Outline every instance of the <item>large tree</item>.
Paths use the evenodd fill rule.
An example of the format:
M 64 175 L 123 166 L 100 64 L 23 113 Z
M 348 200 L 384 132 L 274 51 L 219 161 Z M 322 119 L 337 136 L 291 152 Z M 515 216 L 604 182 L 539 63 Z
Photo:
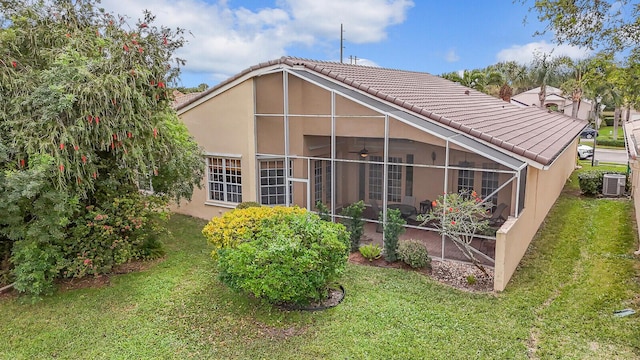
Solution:
M 624 0 L 577 0 L 573 1 L 559 0 L 535 0 L 531 8 L 537 12 L 539 20 L 547 24 L 545 31 L 551 31 L 559 43 L 567 43 L 578 46 L 587 47 L 592 49 L 601 48 L 616 51 L 632 47 L 637 47 L 640 42 L 640 6 L 636 1 Z M 522 3 L 529 4 L 530 0 L 521 0 Z
M 13 247 L 13 263 L 19 269 L 21 259 L 34 257 L 17 254 L 17 249 L 24 252 L 46 249 L 56 253 L 47 255 L 52 267 L 61 271 L 75 253 L 64 253 L 73 246 L 61 242 L 77 236 L 79 241 L 93 230 L 77 231 L 78 227 L 85 226 L 82 219 L 98 209 L 101 221 L 108 208 L 114 221 L 120 215 L 126 220 L 137 219 L 147 208 L 130 205 L 133 213 L 121 214 L 126 205 L 113 206 L 114 198 L 137 199 L 146 205 L 148 201 L 138 197 L 138 183 L 152 184 L 154 191 L 175 198 L 190 197 L 194 187 L 200 183 L 203 172 L 201 152 L 171 107 L 171 95 L 166 86 L 175 83 L 184 60 L 174 58 L 173 52 L 183 45 L 182 31 L 154 25 L 154 16 L 146 11 L 138 21 L 107 13 L 98 7 L 95 0 L 0 1 L 0 168 L 3 173 L 0 189 L 0 202 L 12 200 L 20 206 L 2 208 L 0 219 L 0 240 L 21 243 Z M 28 230 L 31 225 L 57 213 L 59 218 L 46 223 L 36 236 Z M 133 240 L 128 225 L 122 231 L 120 243 Z M 48 243 L 46 231 L 53 232 Z M 104 226 L 120 226 L 121 222 Z M 98 252 L 95 257 L 107 256 Z M 119 256 L 133 256 L 134 252 Z

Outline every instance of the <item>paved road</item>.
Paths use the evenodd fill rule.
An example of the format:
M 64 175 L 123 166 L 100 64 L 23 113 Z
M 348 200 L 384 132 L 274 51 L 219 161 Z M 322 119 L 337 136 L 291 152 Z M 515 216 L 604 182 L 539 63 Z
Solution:
M 596 144 L 595 155 L 595 160 L 602 162 L 616 163 L 625 164 L 627 163 L 627 152 L 623 149 L 619 150 L 615 149 L 610 149 L 598 148 Z

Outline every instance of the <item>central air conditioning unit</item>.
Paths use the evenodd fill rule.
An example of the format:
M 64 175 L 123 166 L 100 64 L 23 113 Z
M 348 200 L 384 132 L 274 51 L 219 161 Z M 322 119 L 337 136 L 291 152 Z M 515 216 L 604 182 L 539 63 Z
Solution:
M 620 196 L 624 193 L 626 180 L 626 176 L 621 174 L 604 174 L 603 179 L 603 185 L 602 194 L 606 196 Z

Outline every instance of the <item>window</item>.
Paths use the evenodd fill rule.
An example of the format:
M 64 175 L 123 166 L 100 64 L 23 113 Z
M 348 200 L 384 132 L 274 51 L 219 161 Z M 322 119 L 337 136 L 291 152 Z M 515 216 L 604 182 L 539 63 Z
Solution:
M 315 160 L 314 163 L 314 207 L 318 202 L 322 202 L 323 178 L 323 160 Z
M 402 157 L 389 157 L 389 161 L 388 170 L 388 196 L 387 200 L 393 202 L 400 202 L 402 198 L 402 165 L 398 164 L 402 162 Z
M 331 202 L 332 182 L 332 172 L 331 161 L 326 160 L 326 165 L 326 203 L 330 206 Z
M 260 201 L 262 205 L 285 205 L 286 203 L 285 177 L 284 160 L 264 160 L 259 162 L 260 168 Z M 292 188 L 290 185 L 289 190 L 290 195 L 289 202 L 292 203 Z M 292 165 L 290 162 L 289 171 L 289 175 L 292 175 Z
M 498 188 L 499 182 L 498 177 L 499 173 L 488 171 L 484 171 L 482 175 L 482 179 L 481 198 L 485 199 Z M 498 203 L 498 198 L 497 193 L 491 196 L 491 198 L 487 199 L 487 202 L 491 202 L 495 207 Z M 492 164 L 484 164 L 483 167 L 485 169 L 496 169 L 496 166 Z
M 208 171 L 208 200 L 220 201 L 238 203 L 242 202 L 241 167 L 241 160 L 237 159 L 217 157 L 207 157 Z
M 406 165 L 406 170 L 405 194 L 407 196 L 413 196 L 413 166 Z M 414 155 L 412 154 L 407 154 L 406 159 L 407 164 L 413 164 L 414 162 Z
M 462 169 L 458 171 L 458 185 L 457 189 L 458 193 L 465 191 L 472 191 L 474 188 L 474 175 L 475 175 L 473 170 L 466 170 Z M 474 165 L 468 162 L 464 162 L 459 165 L 462 167 L 471 167 Z
M 402 197 L 402 165 L 390 164 L 388 166 L 387 201 L 400 202 Z M 369 163 L 369 199 L 382 200 L 383 188 L 383 165 L 381 164 Z M 370 156 L 370 162 L 383 162 L 383 157 L 379 156 Z M 389 157 L 389 163 L 402 163 L 402 158 L 398 157 Z
M 382 200 L 383 188 L 383 165 L 379 164 L 369 163 L 369 193 L 368 195 L 369 199 Z M 370 156 L 369 158 L 371 162 L 382 162 L 383 158 L 380 156 Z

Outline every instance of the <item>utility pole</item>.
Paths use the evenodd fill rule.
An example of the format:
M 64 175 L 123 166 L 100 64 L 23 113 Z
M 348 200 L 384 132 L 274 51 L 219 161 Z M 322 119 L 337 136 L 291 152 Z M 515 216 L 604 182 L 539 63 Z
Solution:
M 340 29 L 340 63 L 343 63 L 343 48 L 344 50 L 343 41 L 343 35 L 344 31 L 343 29 L 343 25 L 341 22 Z

